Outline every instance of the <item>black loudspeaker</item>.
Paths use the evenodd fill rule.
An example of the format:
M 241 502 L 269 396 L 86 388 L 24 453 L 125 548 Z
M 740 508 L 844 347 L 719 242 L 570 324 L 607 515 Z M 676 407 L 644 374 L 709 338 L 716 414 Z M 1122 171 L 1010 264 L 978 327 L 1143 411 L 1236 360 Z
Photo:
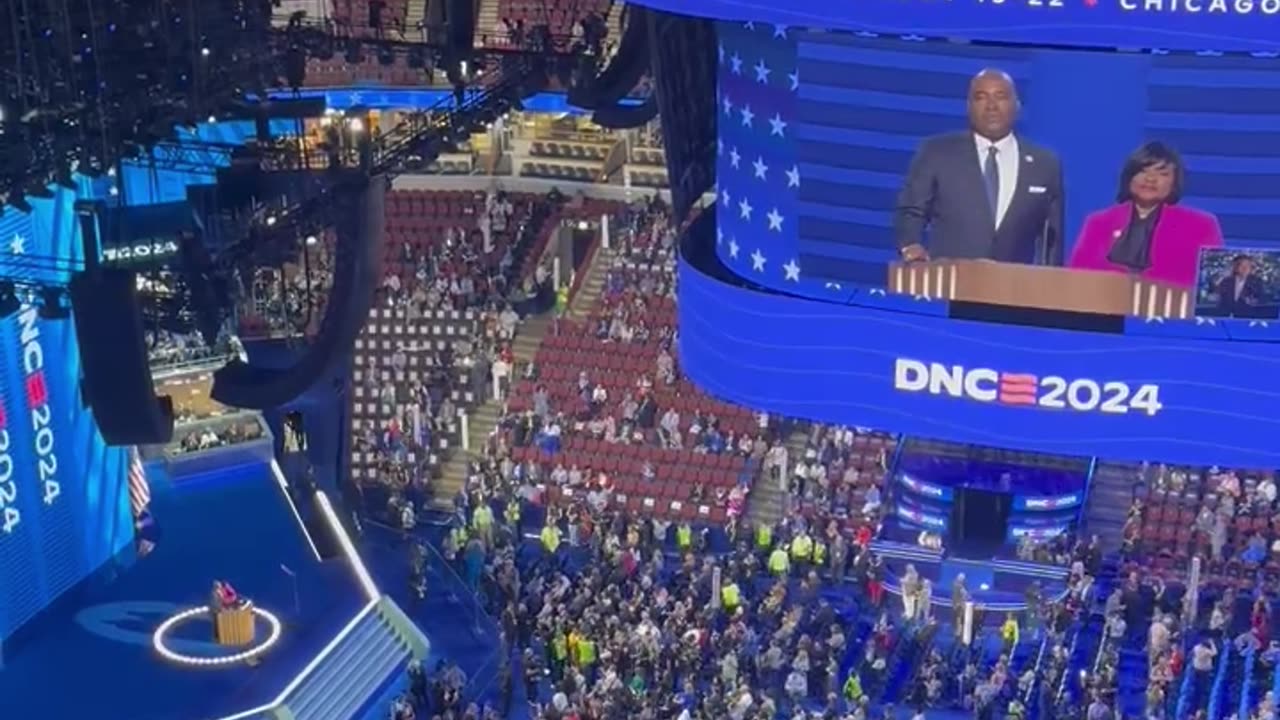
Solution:
M 214 374 L 213 399 L 227 406 L 261 410 L 278 407 L 298 397 L 329 372 L 351 349 L 368 316 L 381 276 L 387 180 L 380 176 L 367 181 L 360 187 L 342 188 L 330 198 L 342 210 L 338 214 L 333 283 L 329 293 L 330 299 L 315 338 L 292 366 L 285 368 L 266 367 L 233 360 Z
M 448 48 L 457 53 L 464 59 L 474 47 L 475 26 L 477 9 L 475 0 L 446 0 L 446 21 L 448 28 Z
M 168 443 L 172 439 L 174 420 L 171 399 L 167 396 L 157 397 L 154 392 L 137 294 L 135 272 L 119 269 L 107 269 L 89 274 L 83 273 L 74 276 L 69 288 L 82 365 L 81 396 L 93 413 L 100 432 L 107 444 L 118 446 Z

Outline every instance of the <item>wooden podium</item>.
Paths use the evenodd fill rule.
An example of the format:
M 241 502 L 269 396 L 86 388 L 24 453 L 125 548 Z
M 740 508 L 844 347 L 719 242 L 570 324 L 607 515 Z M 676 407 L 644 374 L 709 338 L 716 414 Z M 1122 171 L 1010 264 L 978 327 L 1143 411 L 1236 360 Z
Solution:
M 215 622 L 215 640 L 219 645 L 235 647 L 242 647 L 254 643 L 255 629 L 254 616 L 251 603 L 245 603 L 239 606 L 214 612 Z
M 1157 318 L 1186 319 L 1194 316 L 1190 290 L 1120 273 L 1007 263 L 976 259 L 958 259 L 910 263 L 894 263 L 890 265 L 887 287 L 892 292 L 928 298 L 1072 312 Z

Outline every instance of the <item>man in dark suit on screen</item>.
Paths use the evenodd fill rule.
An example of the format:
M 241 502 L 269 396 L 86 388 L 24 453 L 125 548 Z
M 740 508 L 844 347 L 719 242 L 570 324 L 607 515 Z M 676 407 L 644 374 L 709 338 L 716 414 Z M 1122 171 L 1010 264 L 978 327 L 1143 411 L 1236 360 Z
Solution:
M 897 245 L 904 261 L 919 261 L 931 258 L 981 258 L 1014 263 L 1062 265 L 1064 197 L 1061 164 L 1056 154 L 1012 132 L 1020 107 L 1014 82 L 1005 72 L 985 69 L 971 80 L 968 98 L 969 130 L 930 137 L 919 146 L 897 200 L 894 227 Z
M 1223 317 L 1254 318 L 1267 317 L 1269 308 L 1264 307 L 1262 281 L 1254 272 L 1254 260 L 1248 255 L 1243 254 L 1233 257 L 1231 273 L 1220 279 L 1217 284 L 1216 293 L 1219 299 L 1215 315 Z

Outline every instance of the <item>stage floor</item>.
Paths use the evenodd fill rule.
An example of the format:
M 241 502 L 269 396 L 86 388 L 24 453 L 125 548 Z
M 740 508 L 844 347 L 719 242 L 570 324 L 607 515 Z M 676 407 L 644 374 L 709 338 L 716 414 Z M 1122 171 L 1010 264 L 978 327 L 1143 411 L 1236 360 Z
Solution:
M 153 511 L 163 531 L 158 548 L 116 577 L 81 589 L 53 615 L 37 619 L 33 631 L 10 652 L 0 673 L 0 697 L 5 697 L 4 718 L 92 718 L 96 720 L 200 720 L 217 718 L 270 701 L 321 650 L 363 603 L 355 578 L 342 560 L 318 563 L 267 466 L 238 468 L 183 481 L 176 488 L 152 470 Z M 151 647 L 151 632 L 166 617 L 183 608 L 205 604 L 212 579 L 225 578 L 260 607 L 277 614 L 284 623 L 283 637 L 257 668 L 203 669 L 177 666 L 159 657 Z M 182 650 L 196 653 L 216 651 L 208 641 L 209 623 L 195 620 L 181 630 Z M 282 565 L 297 574 L 299 603 L 295 611 L 294 585 Z

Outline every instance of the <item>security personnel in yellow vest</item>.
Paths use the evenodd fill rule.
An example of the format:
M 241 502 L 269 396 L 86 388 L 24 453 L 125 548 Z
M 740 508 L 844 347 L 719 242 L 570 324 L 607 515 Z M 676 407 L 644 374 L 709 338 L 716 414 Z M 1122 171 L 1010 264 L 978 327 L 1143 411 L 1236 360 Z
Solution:
M 755 529 L 755 544 L 758 552 L 762 554 L 768 553 L 773 544 L 773 530 L 771 525 L 766 522 L 760 522 Z
M 820 537 L 813 541 L 812 554 L 812 563 L 815 569 L 821 570 L 825 565 L 827 550 L 826 546 Z
M 682 553 L 688 552 L 692 549 L 693 539 L 692 530 L 688 522 L 682 522 L 678 527 L 676 531 L 676 540 L 678 549 Z
M 553 523 L 548 523 L 542 530 L 540 534 L 540 538 L 544 549 L 548 554 L 553 555 L 556 553 L 561 542 L 561 534 L 559 528 Z
M 738 586 L 735 582 L 730 582 L 721 587 L 721 602 L 726 612 L 731 615 L 735 613 L 740 606 L 741 602 L 740 591 Z
M 862 699 L 864 692 L 862 686 L 861 681 L 856 669 L 850 672 L 843 686 L 843 692 L 845 699 L 852 703 L 857 703 Z
M 778 577 L 783 577 L 788 574 L 790 567 L 790 562 L 788 554 L 784 544 L 780 542 L 771 553 L 768 562 L 768 568 L 771 573 Z
M 791 559 L 793 567 L 798 571 L 803 572 L 805 568 L 811 561 L 813 550 L 813 541 L 803 530 L 792 539 L 791 548 Z
M 1006 654 L 1011 653 L 1020 641 L 1020 628 L 1016 617 L 1014 613 L 1008 613 L 1004 622 L 1001 627 L 1001 636 Z
M 504 520 L 513 533 L 518 536 L 521 516 L 521 510 L 519 502 L 515 498 L 508 501 L 504 510 Z
M 550 646 L 550 668 L 553 681 L 559 682 L 563 675 L 563 669 L 568 656 L 568 641 L 565 633 L 561 630 L 557 630 L 552 639 Z
M 590 638 L 580 635 L 576 647 L 576 663 L 579 668 L 585 670 L 590 668 L 594 663 L 596 659 L 596 651 L 595 644 Z

